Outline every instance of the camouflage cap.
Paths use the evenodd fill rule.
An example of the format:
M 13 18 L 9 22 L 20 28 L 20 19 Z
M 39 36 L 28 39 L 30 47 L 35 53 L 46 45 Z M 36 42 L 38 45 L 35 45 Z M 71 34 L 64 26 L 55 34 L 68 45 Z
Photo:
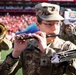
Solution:
M 37 15 L 42 19 L 45 20 L 64 20 L 64 18 L 59 14 L 60 8 L 60 6 L 55 4 L 48 3 L 42 2 L 44 3 L 39 3 L 35 6 L 36 14 Z
M 64 16 L 65 11 L 70 11 L 68 12 L 73 11 L 69 8 L 65 8 L 61 10 L 59 11 L 61 12 L 59 12 L 61 16 L 65 17 Z

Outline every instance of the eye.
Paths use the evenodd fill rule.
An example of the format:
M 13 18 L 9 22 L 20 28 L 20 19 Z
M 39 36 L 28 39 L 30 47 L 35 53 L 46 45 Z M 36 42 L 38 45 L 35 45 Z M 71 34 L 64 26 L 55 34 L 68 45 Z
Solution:
M 54 26 L 54 24 L 47 24 L 47 26 Z

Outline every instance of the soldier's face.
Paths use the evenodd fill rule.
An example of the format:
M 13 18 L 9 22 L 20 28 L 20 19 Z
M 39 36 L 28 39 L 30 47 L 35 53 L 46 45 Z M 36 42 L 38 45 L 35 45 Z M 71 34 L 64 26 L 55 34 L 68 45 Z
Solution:
M 59 34 L 60 30 L 60 25 L 61 21 L 45 21 L 43 20 L 41 24 L 42 25 L 39 25 L 40 30 L 46 32 L 46 34 Z

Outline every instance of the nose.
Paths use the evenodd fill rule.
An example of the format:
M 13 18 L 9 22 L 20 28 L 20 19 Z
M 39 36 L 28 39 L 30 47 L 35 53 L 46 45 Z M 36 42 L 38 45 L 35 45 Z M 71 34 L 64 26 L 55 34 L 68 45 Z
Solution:
M 54 25 L 55 29 L 59 30 L 58 29 L 61 27 L 58 25 Z
M 52 31 L 53 30 L 54 32 L 57 28 L 57 25 L 53 25 Z

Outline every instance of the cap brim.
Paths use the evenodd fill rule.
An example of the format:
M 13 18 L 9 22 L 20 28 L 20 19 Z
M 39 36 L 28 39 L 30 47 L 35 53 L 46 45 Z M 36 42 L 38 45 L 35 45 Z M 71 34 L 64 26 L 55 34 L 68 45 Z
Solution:
M 48 15 L 43 15 L 39 16 L 41 19 L 46 20 L 64 20 L 64 19 L 61 15 L 57 14 L 55 15 L 50 15 L 46 16 Z

